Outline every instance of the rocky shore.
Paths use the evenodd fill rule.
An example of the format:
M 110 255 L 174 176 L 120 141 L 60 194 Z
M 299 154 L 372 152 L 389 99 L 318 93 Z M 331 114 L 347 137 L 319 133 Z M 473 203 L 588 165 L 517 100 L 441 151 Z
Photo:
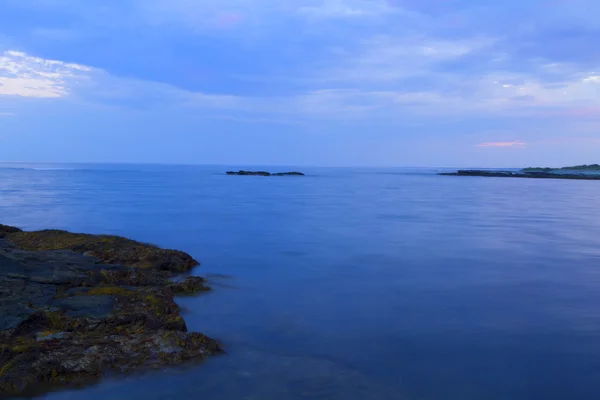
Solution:
M 225 173 L 228 175 L 253 176 L 303 176 L 306 174 L 299 172 L 291 172 L 273 173 L 262 171 L 249 171 L 242 170 L 238 171 L 229 171 Z
M 536 171 L 520 171 L 516 172 L 510 171 L 499 171 L 477 170 L 460 170 L 456 172 L 442 173 L 438 175 L 451 176 L 501 177 L 514 178 L 526 178 L 549 179 L 560 179 L 583 180 L 600 180 L 600 175 L 588 174 L 560 173 Z
M 83 385 L 99 379 L 108 372 L 122 373 L 145 368 L 156 368 L 222 353 L 222 348 L 216 341 L 200 333 L 190 333 L 174 300 L 174 294 L 191 294 L 209 290 L 203 277 L 190 277 L 180 282 L 170 281 L 174 274 L 187 271 L 199 264 L 185 252 L 164 249 L 116 236 L 78 234 L 55 230 L 24 232 L 17 228 L 0 225 L 0 397 L 41 392 L 65 385 Z

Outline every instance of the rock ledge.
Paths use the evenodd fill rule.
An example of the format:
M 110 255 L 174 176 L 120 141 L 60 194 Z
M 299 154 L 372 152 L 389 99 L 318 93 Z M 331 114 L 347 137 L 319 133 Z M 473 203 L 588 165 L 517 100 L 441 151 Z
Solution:
M 144 368 L 156 368 L 224 352 L 219 343 L 200 333 L 190 333 L 174 300 L 175 293 L 190 294 L 209 290 L 204 278 L 192 277 L 180 282 L 170 281 L 173 274 L 189 270 L 199 263 L 190 256 L 180 251 L 162 249 L 117 236 L 77 234 L 56 230 L 29 232 L 0 224 L 0 396 L 43 392 L 62 385 L 83 385 L 99 379 L 108 371 L 126 372 Z

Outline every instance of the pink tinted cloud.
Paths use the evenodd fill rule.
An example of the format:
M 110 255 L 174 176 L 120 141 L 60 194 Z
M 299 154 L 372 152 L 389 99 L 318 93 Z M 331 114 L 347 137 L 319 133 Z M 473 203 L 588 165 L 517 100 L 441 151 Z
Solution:
M 449 26 L 455 28 L 462 27 L 466 25 L 466 23 L 464 18 L 460 16 L 452 16 L 447 22 Z
M 238 25 L 244 21 L 244 17 L 243 14 L 235 12 L 224 12 L 217 15 L 213 21 L 215 27 L 221 29 L 230 29 Z
M 513 141 L 509 142 L 487 142 L 476 145 L 479 147 L 522 147 L 526 145 L 526 143 L 519 141 Z

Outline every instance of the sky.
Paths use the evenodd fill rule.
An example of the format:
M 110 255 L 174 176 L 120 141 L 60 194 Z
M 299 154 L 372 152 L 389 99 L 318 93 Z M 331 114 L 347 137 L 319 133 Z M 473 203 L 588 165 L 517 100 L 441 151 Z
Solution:
M 600 5 L 597 0 L 139 0 L 0 0 L 0 161 L 51 162 L 105 162 L 252 165 L 500 167 L 555 166 L 600 162 Z

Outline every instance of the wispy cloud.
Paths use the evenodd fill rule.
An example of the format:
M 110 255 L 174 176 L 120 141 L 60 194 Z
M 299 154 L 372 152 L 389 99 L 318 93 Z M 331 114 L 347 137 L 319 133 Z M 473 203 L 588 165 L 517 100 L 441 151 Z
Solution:
M 512 141 L 510 142 L 489 142 L 483 143 L 476 145 L 479 147 L 494 147 L 507 148 L 518 147 L 522 147 L 526 145 L 527 144 L 521 141 Z
M 68 82 L 84 77 L 86 73 L 90 72 L 91 68 L 80 65 L 54 60 L 48 60 L 30 56 L 22 52 L 12 51 L 5 51 L 0 58 L 0 96 L 6 95 L 41 98 L 54 98 L 66 96 L 69 92 Z
M 15 114 L 11 112 L 0 112 L 0 117 L 7 117 L 14 116 Z
M 370 17 L 382 15 L 394 12 L 401 12 L 400 8 L 391 6 L 389 2 L 380 0 L 320 0 L 322 1 L 311 2 L 317 4 L 304 5 L 300 4 L 297 11 L 310 17 L 323 18 L 331 18 L 348 17 L 352 18 L 365 17 Z
M 600 137 L 558 137 L 559 138 L 554 138 L 543 140 L 536 141 L 535 143 L 546 144 L 562 144 L 574 142 L 600 144 Z
M 238 26 L 243 23 L 245 18 L 244 14 L 236 12 L 224 12 L 217 14 L 214 18 L 212 22 L 213 26 L 220 29 L 230 29 Z
M 323 77 L 326 81 L 335 82 L 385 83 L 392 84 L 407 78 L 423 76 L 434 78 L 439 77 L 440 73 L 437 69 L 441 63 L 449 62 L 479 51 L 493 44 L 494 38 L 484 38 L 446 39 L 421 35 L 378 35 L 362 40 L 357 48 L 349 50 L 346 54 L 336 60 L 336 65 L 325 71 Z

